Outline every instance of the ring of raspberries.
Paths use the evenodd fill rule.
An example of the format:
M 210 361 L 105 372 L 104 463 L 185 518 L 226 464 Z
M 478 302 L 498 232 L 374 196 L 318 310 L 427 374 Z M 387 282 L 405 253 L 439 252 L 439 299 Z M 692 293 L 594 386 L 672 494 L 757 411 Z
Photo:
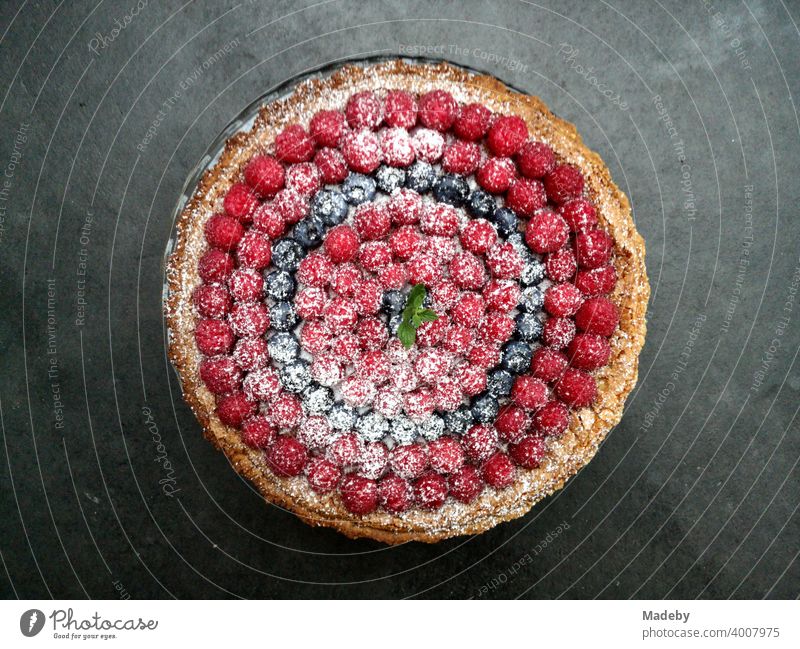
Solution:
M 484 490 L 511 487 L 518 469 L 534 469 L 546 461 L 548 441 L 568 429 L 571 409 L 589 406 L 597 395 L 593 371 L 610 361 L 610 338 L 618 324 L 618 309 L 608 297 L 616 283 L 612 238 L 599 226 L 595 208 L 585 195 L 583 177 L 578 169 L 560 161 L 548 144 L 529 138 L 527 124 L 518 116 L 494 114 L 482 104 L 459 105 L 447 91 L 435 90 L 418 96 L 402 91 L 353 93 L 343 111 L 318 111 L 306 127 L 291 124 L 276 137 L 272 149 L 252 157 L 204 229 L 208 247 L 197 264 L 202 283 L 192 294 L 198 317 L 194 338 L 203 357 L 199 376 L 216 399 L 216 414 L 225 425 L 238 429 L 245 445 L 262 451 L 269 469 L 280 477 L 305 476 L 311 489 L 321 494 L 335 492 L 349 512 L 361 515 L 380 508 L 395 515 L 410 508 L 438 509 L 450 498 L 469 504 Z M 437 316 L 417 324 L 415 341 L 408 347 L 397 337 L 411 287 L 424 286 L 424 307 Z

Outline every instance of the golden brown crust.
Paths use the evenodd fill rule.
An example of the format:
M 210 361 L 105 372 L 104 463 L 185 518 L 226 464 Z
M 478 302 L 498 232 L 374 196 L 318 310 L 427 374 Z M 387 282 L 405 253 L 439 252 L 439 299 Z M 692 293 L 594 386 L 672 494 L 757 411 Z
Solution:
M 333 527 L 351 538 L 366 537 L 392 544 L 413 541 L 433 542 L 459 535 L 475 534 L 527 513 L 535 503 L 555 491 L 590 460 L 608 431 L 620 421 L 625 400 L 637 380 L 638 358 L 646 334 L 645 313 L 650 291 L 644 263 L 645 246 L 633 223 L 627 198 L 614 184 L 602 159 L 583 144 L 574 126 L 554 116 L 538 98 L 514 92 L 493 77 L 477 75 L 445 63 L 422 65 L 397 60 L 368 66 L 347 65 L 328 77 L 311 79 L 300 84 L 289 96 L 262 107 L 251 130 L 231 136 L 217 163 L 205 173 L 178 220 L 176 246 L 167 268 L 169 294 L 166 309 L 170 339 L 169 354 L 180 376 L 184 396 L 203 427 L 205 436 L 225 453 L 238 472 L 252 481 L 267 500 L 292 511 L 309 524 Z M 364 516 L 353 515 L 344 508 L 336 494 L 318 495 L 308 488 L 305 478 L 278 478 L 267 467 L 262 454 L 242 444 L 238 431 L 224 426 L 214 413 L 214 397 L 199 380 L 198 369 L 201 358 L 193 340 L 196 318 L 191 299 L 192 291 L 200 282 L 195 264 L 204 247 L 203 225 L 219 206 L 228 187 L 236 181 L 245 162 L 259 149 L 268 149 L 277 133 L 289 123 L 306 123 L 314 111 L 327 108 L 341 109 L 351 92 L 367 89 L 403 89 L 419 93 L 435 87 L 447 88 L 460 102 L 480 102 L 497 112 L 520 115 L 527 122 L 532 136 L 550 143 L 560 159 L 580 167 L 585 176 L 588 194 L 597 206 L 601 223 L 615 241 L 614 263 L 619 277 L 612 298 L 620 310 L 620 327 L 611 339 L 612 353 L 609 364 L 596 373 L 598 396 L 593 406 L 573 412 L 570 427 L 562 437 L 549 441 L 548 457 L 537 470 L 519 470 L 516 484 L 500 492 L 488 488 L 469 506 L 449 499 L 442 508 L 433 512 L 413 509 L 396 516 L 380 511 Z

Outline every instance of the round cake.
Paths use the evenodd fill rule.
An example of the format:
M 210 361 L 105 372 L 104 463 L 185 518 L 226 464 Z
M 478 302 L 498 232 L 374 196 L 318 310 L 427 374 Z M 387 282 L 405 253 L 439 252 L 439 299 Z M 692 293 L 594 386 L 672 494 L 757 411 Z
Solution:
M 605 435 L 621 418 L 625 399 L 635 384 L 649 292 L 642 239 L 635 229 L 628 202 L 599 156 L 585 147 L 573 126 L 555 117 L 539 99 L 513 91 L 496 79 L 447 64 L 419 64 L 400 60 L 368 65 L 346 65 L 331 74 L 302 81 L 285 96 L 262 106 L 251 128 L 233 135 L 180 214 L 176 245 L 169 262 L 167 312 L 171 358 L 180 376 L 184 396 L 208 437 L 271 503 L 291 510 L 307 523 L 385 542 L 434 541 L 479 532 L 527 513 L 536 502 L 558 489 L 592 458 Z

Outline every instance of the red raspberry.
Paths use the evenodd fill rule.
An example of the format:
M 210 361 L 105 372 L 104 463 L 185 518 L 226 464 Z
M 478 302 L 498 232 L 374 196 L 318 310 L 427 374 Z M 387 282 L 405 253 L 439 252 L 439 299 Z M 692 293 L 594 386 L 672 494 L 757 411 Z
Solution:
M 385 123 L 391 127 L 397 127 L 406 129 L 410 129 L 416 124 L 417 118 L 417 102 L 413 95 L 407 92 L 398 90 L 392 90 L 387 93 L 384 102 L 383 113 Z
M 454 307 L 451 310 L 451 316 L 454 322 L 465 327 L 476 328 L 481 321 L 485 312 L 485 302 L 481 295 L 471 292 L 465 292 L 458 300 Z
M 425 234 L 449 237 L 457 235 L 459 222 L 458 211 L 453 207 L 449 205 L 440 203 L 431 203 L 423 207 L 420 219 L 420 225 L 422 230 Z
M 497 489 L 503 489 L 509 486 L 514 482 L 515 472 L 514 464 L 506 454 L 498 452 L 487 460 L 483 467 L 482 471 L 483 477 L 487 484 Z
M 350 261 L 355 258 L 359 245 L 359 240 L 358 236 L 353 228 L 347 225 L 339 225 L 332 229 L 328 234 L 325 240 L 324 245 L 325 250 L 332 261 L 337 264 Z
M 530 418 L 526 412 L 521 408 L 509 405 L 505 405 L 501 410 L 494 423 L 494 424 L 501 438 L 509 442 L 517 442 L 524 436 L 530 425 Z
M 257 302 L 252 303 L 238 303 L 234 305 L 230 314 L 230 323 L 235 334 L 240 337 L 251 337 L 262 336 L 267 330 L 270 324 L 269 315 L 266 307 L 263 303 Z
M 235 248 L 244 234 L 244 228 L 238 220 L 232 217 L 221 214 L 214 214 L 206 223 L 204 230 L 206 239 L 210 246 L 224 251 L 228 251 Z
M 308 460 L 308 453 L 305 446 L 292 437 L 281 436 L 276 439 L 274 443 L 267 452 L 267 464 L 274 474 L 284 477 L 289 477 L 301 474 Z
M 327 110 L 317 112 L 310 122 L 309 128 L 311 136 L 318 147 L 337 147 L 345 127 L 344 123 L 345 121 L 344 115 L 339 111 Z
M 459 386 L 453 379 L 446 377 L 439 381 L 432 393 L 436 408 L 445 412 L 454 410 L 461 405 L 463 399 L 463 395 Z
M 451 376 L 458 384 L 462 392 L 469 397 L 474 396 L 483 391 L 486 387 L 487 380 L 485 368 L 474 365 L 464 364 L 453 371 Z
M 368 241 L 382 239 L 388 235 L 391 227 L 391 218 L 387 210 L 380 206 L 370 203 L 366 203 L 359 206 L 356 210 L 353 219 L 354 226 L 362 240 Z
M 565 282 L 574 276 L 577 270 L 577 262 L 574 254 L 572 250 L 568 245 L 559 250 L 548 255 L 545 264 L 546 271 L 549 278 L 555 282 Z
M 357 311 L 363 315 L 368 315 L 376 313 L 380 309 L 383 291 L 379 283 L 373 280 L 362 280 L 356 287 L 355 295 L 353 299 L 355 303 Z
M 389 474 L 382 479 L 378 486 L 379 499 L 382 506 L 386 511 L 393 513 L 399 513 L 406 510 L 411 504 L 413 499 L 413 491 L 409 483 L 401 477 L 395 474 Z
M 445 148 L 442 161 L 443 169 L 448 172 L 466 176 L 471 175 L 477 168 L 481 160 L 481 151 L 479 145 L 472 142 L 466 142 L 457 140 Z
M 410 225 L 418 222 L 420 217 L 423 205 L 421 197 L 417 193 L 407 189 L 401 189 L 391 197 L 386 205 L 389 214 L 393 222 L 399 225 Z
M 583 269 L 593 269 L 606 265 L 610 258 L 613 244 L 613 240 L 609 234 L 602 230 L 597 229 L 577 234 L 575 241 L 575 248 L 576 256 L 579 266 Z
M 310 206 L 307 198 L 294 190 L 286 188 L 278 193 L 273 203 L 274 207 L 283 218 L 286 223 L 291 224 L 299 223 L 309 212 Z
M 509 445 L 509 454 L 516 464 L 527 469 L 533 469 L 538 468 L 546 453 L 546 447 L 544 438 L 534 435 L 528 435 L 515 444 Z
M 432 442 L 428 445 L 430 466 L 435 472 L 446 474 L 452 474 L 462 466 L 464 462 L 464 452 L 460 444 L 455 438 L 448 436 L 444 436 Z
M 336 359 L 330 356 L 317 356 L 313 361 L 310 367 L 310 371 L 312 378 L 322 385 L 330 387 L 336 384 L 344 378 L 344 370 L 341 363 Z
M 216 413 L 222 423 L 233 428 L 239 428 L 246 419 L 256 413 L 258 406 L 256 402 L 249 400 L 241 391 L 217 398 Z
M 334 291 L 342 297 L 351 298 L 355 295 L 357 289 L 362 279 L 362 272 L 354 263 L 346 263 L 338 266 L 335 271 L 331 280 L 331 285 Z
M 231 186 L 224 199 L 223 204 L 225 213 L 243 223 L 249 223 L 252 219 L 252 214 L 259 204 L 259 200 L 257 194 L 247 185 L 243 183 L 237 183 Z
M 533 426 L 538 433 L 545 436 L 557 436 L 563 433 L 569 425 L 570 418 L 567 406 L 559 401 L 551 400 L 534 415 L 533 422 Z
M 615 268 L 610 265 L 584 271 L 578 271 L 575 278 L 575 284 L 585 295 L 589 296 L 604 295 L 612 292 L 615 286 L 617 277 Z
M 388 418 L 393 418 L 400 414 L 403 403 L 402 398 L 398 392 L 391 388 L 386 388 L 378 392 L 373 405 L 376 411 Z
M 254 448 L 266 449 L 275 439 L 277 435 L 274 429 L 270 424 L 267 418 L 263 416 L 257 415 L 244 421 L 241 428 L 242 434 L 242 441 L 247 445 Z
M 448 491 L 448 486 L 445 478 L 438 474 L 433 472 L 428 472 L 415 481 L 413 486 L 416 501 L 421 508 L 426 509 L 438 509 L 443 505 L 447 497 Z
M 273 204 L 269 203 L 262 203 L 255 211 L 253 215 L 253 228 L 264 233 L 273 240 L 278 238 L 285 232 L 286 224 L 283 217 Z
M 229 286 L 231 294 L 236 301 L 254 301 L 260 299 L 262 295 L 264 282 L 263 276 L 257 270 L 246 268 L 242 268 L 234 272 L 229 280 Z
M 284 129 L 275 139 L 275 152 L 278 160 L 285 163 L 296 163 L 309 161 L 313 157 L 315 148 L 314 142 L 302 126 L 298 125 L 291 125 Z
M 231 307 L 231 298 L 227 290 L 221 287 L 209 285 L 201 285 L 196 288 L 193 293 L 193 302 L 198 312 L 202 317 L 209 318 L 222 318 L 228 313 Z
M 516 378 L 512 391 L 511 397 L 514 402 L 523 408 L 534 411 L 545 405 L 549 397 L 547 386 L 540 378 L 529 375 L 523 375 Z
M 583 295 L 573 284 L 567 283 L 554 285 L 547 289 L 544 298 L 544 308 L 550 314 L 557 317 L 565 317 L 574 315 L 583 302 Z
M 605 297 L 589 298 L 583 304 L 575 315 L 575 321 L 578 328 L 588 333 L 607 337 L 612 335 L 616 328 L 619 322 L 619 314 L 618 309 L 615 304 Z
M 378 489 L 375 481 L 364 477 L 353 474 L 348 474 L 342 479 L 339 490 L 342 501 L 345 507 L 354 514 L 363 515 L 370 513 L 376 509 L 378 502 Z
M 424 447 L 418 444 L 410 444 L 396 447 L 391 453 L 389 462 L 392 469 L 398 476 L 408 479 L 413 479 L 421 475 L 428 465 L 428 455 Z
M 521 149 L 517 157 L 517 163 L 521 172 L 525 177 L 539 179 L 544 177 L 552 171 L 556 164 L 555 156 L 551 148 L 543 142 L 529 141 Z
M 441 278 L 442 269 L 437 261 L 431 254 L 419 253 L 413 256 L 407 263 L 407 269 L 409 277 L 409 281 L 413 284 L 423 284 L 427 286 L 435 285 Z
M 405 393 L 412 391 L 418 386 L 419 380 L 413 368 L 410 364 L 404 363 L 395 366 L 391 377 L 391 381 L 395 389 Z
M 255 155 L 248 163 L 244 171 L 244 176 L 245 180 L 250 187 L 263 197 L 272 197 L 284 186 L 285 178 L 285 173 L 283 165 L 272 156 L 262 155 Z
M 500 194 L 506 192 L 515 180 L 517 176 L 517 171 L 513 161 L 508 158 L 489 158 L 480 167 L 476 175 L 476 181 L 485 190 L 493 194 Z
M 310 196 L 316 193 L 321 187 L 321 175 L 318 169 L 313 163 L 308 162 L 292 165 L 286 172 L 286 187 L 305 196 Z
M 227 353 L 232 348 L 235 338 L 230 325 L 226 322 L 218 320 L 206 319 L 198 322 L 195 331 L 195 340 L 198 348 L 203 355 L 212 356 L 218 354 Z
M 497 242 L 497 233 L 491 224 L 484 219 L 476 219 L 470 221 L 461 232 L 460 237 L 462 246 L 467 250 L 476 254 L 484 254 Z
M 363 268 L 371 272 L 377 272 L 392 262 L 392 253 L 387 243 L 380 241 L 369 241 L 361 245 L 358 255 L 358 261 Z
M 575 335 L 575 324 L 572 318 L 567 317 L 561 318 L 555 317 L 551 317 L 544 323 L 543 332 L 543 339 L 546 344 L 557 350 L 565 348 Z
M 281 390 L 281 385 L 280 380 L 276 371 L 270 367 L 265 368 L 251 372 L 245 378 L 243 384 L 243 390 L 246 396 L 254 401 L 262 401 L 268 403 L 278 396 Z
M 360 456 L 363 444 L 357 434 L 352 432 L 339 435 L 328 448 L 327 452 L 328 458 L 338 466 L 351 466 L 357 463 Z
M 449 481 L 450 494 L 456 499 L 464 503 L 470 503 L 480 494 L 483 489 L 483 481 L 479 471 L 472 465 L 463 465 L 457 472 L 450 476 Z
M 554 252 L 561 248 L 567 241 L 569 236 L 569 229 L 563 218 L 550 210 L 541 210 L 531 220 L 525 232 L 525 240 L 531 250 L 538 253 L 545 253 Z
M 388 464 L 389 452 L 385 444 L 380 442 L 366 444 L 361 452 L 358 462 L 360 475 L 372 479 L 379 479 L 385 472 Z
M 388 339 L 388 331 L 386 325 L 378 319 L 373 317 L 368 317 L 360 320 L 356 329 L 356 334 L 363 349 L 372 351 L 382 349 L 385 345 Z
M 297 272 L 297 278 L 301 284 L 314 287 L 322 288 L 327 285 L 334 271 L 334 267 L 330 260 L 321 253 L 313 253 L 304 258 L 299 264 Z
M 428 237 L 426 244 L 426 252 L 438 260 L 443 265 L 452 260 L 459 250 L 455 237 L 443 236 L 436 235 Z
M 341 470 L 328 459 L 322 457 L 318 457 L 311 460 L 306 471 L 308 481 L 312 489 L 316 492 L 322 494 L 328 493 L 334 489 L 338 483 L 341 476 Z
M 331 332 L 335 334 L 344 333 L 352 330 L 355 325 L 358 318 L 357 312 L 354 302 L 340 298 L 334 298 L 324 308 L 323 315 L 325 323 Z
M 560 215 L 564 218 L 571 230 L 578 232 L 582 232 L 593 229 L 597 224 L 596 210 L 592 203 L 584 198 L 577 198 L 568 201 L 559 206 L 558 211 Z
M 498 435 L 496 430 L 490 426 L 480 425 L 473 425 L 462 437 L 462 441 L 467 457 L 474 462 L 484 462 L 495 453 L 498 441 Z
M 303 415 L 302 407 L 298 398 L 293 395 L 286 393 L 282 393 L 270 403 L 269 412 L 269 417 L 272 425 L 281 430 L 290 430 L 296 428 L 300 422 Z
M 444 349 L 454 354 L 463 355 L 466 350 L 470 349 L 474 341 L 474 334 L 473 330 L 456 324 L 453 324 L 448 326 L 444 333 L 442 341 L 442 345 Z
M 271 259 L 271 243 L 268 237 L 257 231 L 251 230 L 245 233 L 237 246 L 236 251 L 237 260 L 240 267 L 245 267 L 260 270 L 269 266 Z
M 478 334 L 479 336 L 498 343 L 502 343 L 508 340 L 513 332 L 515 327 L 514 319 L 510 316 L 495 312 L 489 312 L 486 316 L 481 324 Z
M 421 389 L 406 394 L 404 405 L 406 413 L 410 419 L 416 422 L 420 422 L 425 420 L 433 413 L 434 407 L 433 398 L 429 390 Z
M 226 356 L 217 358 L 208 358 L 203 360 L 200 365 L 200 378 L 206 386 L 208 390 L 214 394 L 227 394 L 239 390 L 242 380 L 242 372 L 240 368 L 231 357 Z
M 548 383 L 556 381 L 561 375 L 568 365 L 568 361 L 565 355 L 558 351 L 545 347 L 539 347 L 533 354 L 531 369 L 533 375 L 538 378 Z
M 347 177 L 348 173 L 347 165 L 343 155 L 338 149 L 328 148 L 322 148 L 316 152 L 313 161 L 319 171 L 322 182 L 326 184 L 336 184 L 340 183 Z
M 382 107 L 381 102 L 373 92 L 369 91 L 362 91 L 351 95 L 346 105 L 345 114 L 348 124 L 353 130 L 364 129 L 376 129 L 382 121 Z
M 350 169 L 363 174 L 370 174 L 376 170 L 381 162 L 382 155 L 380 143 L 377 136 L 370 130 L 361 130 L 346 134 L 343 139 L 342 152 Z
M 449 320 L 446 316 L 441 316 L 433 322 L 423 322 L 417 330 L 417 337 L 416 342 L 419 347 L 433 347 L 440 344 L 448 328 Z
M 555 393 L 561 401 L 572 407 L 582 407 L 590 405 L 596 396 L 596 384 L 594 378 L 588 373 L 578 369 L 568 368 L 555 385 Z
M 611 349 L 609 342 L 605 337 L 594 334 L 578 334 L 570 343 L 568 347 L 568 355 L 570 359 L 570 364 L 579 369 L 590 371 L 606 365 L 610 357 Z
M 453 126 L 454 133 L 459 138 L 470 142 L 480 140 L 485 134 L 488 129 L 492 115 L 491 111 L 486 107 L 478 103 L 471 103 L 461 108 Z
M 450 358 L 448 354 L 440 349 L 430 348 L 426 348 L 420 352 L 415 361 L 414 365 L 418 375 L 423 382 L 434 385 L 442 378 L 447 375 L 450 363 Z
M 506 194 L 506 205 L 520 216 L 524 218 L 530 218 L 539 210 L 545 206 L 547 200 L 543 184 L 537 180 L 533 180 L 521 178 L 514 181 L 509 188 Z
M 456 255 L 450 263 L 449 268 L 450 276 L 457 285 L 464 289 L 479 289 L 486 283 L 487 277 L 484 265 L 478 257 L 470 253 L 463 252 Z
M 266 367 L 270 359 L 266 340 L 262 338 L 244 338 L 237 341 L 233 352 L 233 356 L 239 366 L 245 371 L 252 371 Z
M 500 349 L 496 344 L 484 343 L 477 343 L 470 351 L 468 355 L 469 362 L 485 370 L 495 366 L 500 363 Z
M 575 167 L 565 164 L 556 166 L 545 178 L 544 182 L 546 191 L 549 198 L 556 203 L 563 203 L 571 199 L 580 197 L 583 192 L 584 186 L 584 179 L 582 173 Z
M 486 143 L 490 151 L 497 156 L 511 156 L 518 152 L 527 139 L 528 135 L 528 130 L 527 125 L 523 119 L 514 115 L 509 116 L 502 116 L 495 120 L 489 129 Z
M 442 279 L 433 286 L 430 293 L 435 306 L 439 309 L 445 311 L 450 309 L 454 305 L 460 294 L 458 287 L 447 279 Z
M 322 317 L 324 307 L 327 301 L 327 297 L 324 290 L 317 288 L 305 288 L 297 294 L 295 300 L 295 308 L 298 316 L 305 320 Z
M 521 291 L 518 284 L 512 281 L 496 280 L 496 279 L 489 282 L 483 292 L 483 296 L 489 309 L 504 312 L 510 311 L 516 307 L 519 301 Z
M 300 342 L 301 346 L 313 355 L 319 354 L 327 349 L 332 344 L 332 337 L 329 329 L 323 321 L 311 321 L 305 322 L 300 335 Z
M 400 289 L 405 286 L 408 280 L 408 273 L 404 265 L 395 263 L 391 263 L 378 272 L 378 279 L 382 287 L 386 289 Z
M 419 159 L 432 164 L 436 163 L 441 157 L 443 153 L 445 141 L 443 136 L 437 131 L 423 128 L 417 130 L 412 137 L 412 145 L 416 154 Z
M 415 159 L 416 155 L 411 137 L 405 129 L 397 128 L 390 128 L 381 133 L 380 139 L 382 155 L 384 162 L 388 165 L 396 167 L 405 167 L 412 163 Z
M 235 263 L 232 257 L 226 253 L 216 249 L 210 249 L 204 253 L 198 262 L 198 272 L 201 279 L 207 283 L 221 283 L 225 281 L 232 272 L 235 267 Z
M 422 124 L 428 128 L 443 132 L 448 130 L 453 124 L 456 118 L 458 107 L 456 102 L 450 93 L 442 90 L 433 90 L 421 96 L 419 100 L 419 119 Z
M 366 407 L 372 403 L 376 395 L 377 391 L 375 385 L 368 381 L 351 375 L 341 385 L 342 398 L 347 405 L 356 408 Z
M 385 353 L 376 345 L 372 344 L 368 347 L 364 346 L 364 339 L 362 338 L 362 345 L 367 350 L 359 360 L 357 365 L 356 372 L 358 376 L 366 379 L 378 385 L 385 383 L 389 378 L 391 370 L 391 365 Z M 370 318 L 361 321 L 358 326 L 360 336 L 362 326 L 366 323 L 370 323 L 377 322 L 382 325 L 376 318 Z M 385 324 L 382 331 L 386 331 Z
M 511 243 L 506 242 L 495 246 L 486 254 L 486 263 L 494 277 L 500 279 L 514 279 L 520 276 L 524 267 L 524 262 L 519 253 Z

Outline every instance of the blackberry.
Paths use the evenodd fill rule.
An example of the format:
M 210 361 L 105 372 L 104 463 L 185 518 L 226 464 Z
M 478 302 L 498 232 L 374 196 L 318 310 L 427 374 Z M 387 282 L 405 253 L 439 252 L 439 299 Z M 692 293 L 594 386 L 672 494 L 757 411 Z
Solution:
M 403 445 L 412 444 L 417 434 L 417 426 L 412 420 L 405 416 L 401 415 L 391 421 L 391 435 L 398 444 Z
M 397 335 L 399 327 L 402 322 L 402 313 L 398 313 L 390 316 L 389 320 L 387 324 L 390 335 L 393 336 Z
M 472 424 L 473 420 L 473 416 L 471 411 L 467 406 L 462 406 L 455 410 L 443 413 L 443 417 L 446 429 L 450 432 L 457 435 L 461 435 L 467 431 Z
M 500 235 L 505 238 L 518 231 L 519 223 L 519 219 L 513 211 L 507 208 L 499 208 L 494 213 L 492 219 L 491 219 L 496 226 Z
M 520 309 L 529 313 L 537 313 L 541 311 L 544 301 L 544 296 L 542 291 L 532 285 L 523 289 L 520 295 L 519 305 Z
M 281 239 L 274 243 L 272 250 L 272 264 L 281 270 L 288 271 L 296 271 L 301 261 L 305 255 L 303 248 L 298 242 L 292 239 Z
M 265 277 L 265 287 L 267 296 L 275 300 L 285 300 L 291 298 L 295 294 L 296 288 L 296 281 L 291 273 L 284 271 L 272 271 Z
M 515 232 L 507 237 L 507 242 L 511 244 L 515 251 L 521 256 L 523 260 L 527 261 L 533 258 L 529 248 L 528 247 L 521 232 Z
M 434 413 L 422 422 L 418 424 L 418 430 L 422 437 L 428 441 L 433 441 L 439 438 L 444 433 L 445 427 L 444 421 L 440 415 Z
M 501 364 L 504 369 L 513 374 L 521 374 L 529 370 L 531 364 L 532 354 L 531 348 L 527 343 L 519 341 L 512 341 L 506 344 L 503 350 Z
M 522 312 L 515 317 L 515 337 L 528 343 L 535 342 L 540 338 L 543 330 L 543 326 L 540 320 L 534 314 Z
M 296 359 L 282 366 L 279 372 L 281 382 L 287 391 L 295 393 L 302 393 L 311 383 L 312 379 L 310 374 L 308 362 L 302 359 Z
M 302 402 L 306 412 L 310 415 L 322 415 L 329 411 L 332 407 L 334 402 L 334 396 L 331 389 L 312 382 L 303 392 Z
M 353 205 L 356 205 L 373 200 L 376 190 L 376 184 L 374 179 L 364 175 L 355 173 L 351 173 L 344 181 L 342 185 L 342 192 L 347 202 Z
M 487 392 L 496 398 L 507 397 L 511 392 L 514 381 L 513 375 L 507 371 L 502 369 L 498 369 L 490 373 L 487 378 Z
M 357 422 L 357 414 L 355 410 L 343 403 L 339 402 L 334 404 L 327 414 L 327 419 L 332 428 L 337 430 L 348 431 L 352 429 Z
M 361 438 L 368 442 L 377 442 L 384 438 L 389 432 L 389 422 L 379 413 L 373 411 L 359 417 L 355 424 L 355 429 Z
M 544 279 L 545 273 L 545 265 L 540 261 L 534 258 L 527 260 L 520 277 L 521 283 L 526 286 L 531 286 L 538 285 Z
M 482 218 L 490 220 L 496 209 L 496 203 L 493 197 L 489 194 L 481 190 L 474 190 L 470 195 L 467 207 L 470 214 L 476 218 Z
M 470 189 L 468 183 L 463 177 L 452 174 L 445 174 L 436 180 L 433 187 L 433 193 L 436 199 L 440 202 L 452 205 L 456 207 L 461 207 L 468 200 Z
M 473 400 L 471 409 L 474 419 L 480 423 L 484 424 L 488 424 L 494 421 L 499 411 L 499 403 L 497 399 L 487 392 L 483 392 Z
M 383 311 L 390 315 L 398 314 L 403 311 L 406 298 L 402 291 L 395 289 L 384 291 L 382 298 L 381 307 Z
M 277 333 L 268 340 L 267 345 L 269 354 L 272 359 L 280 363 L 288 363 L 299 357 L 300 351 L 300 346 L 298 341 L 291 333 Z
M 386 194 L 390 194 L 404 186 L 406 178 L 406 174 L 404 170 L 399 168 L 383 165 L 376 171 L 375 178 L 378 189 Z
M 406 169 L 406 178 L 405 183 L 406 187 L 420 194 L 426 193 L 432 188 L 435 178 L 435 174 L 433 168 L 429 163 L 422 161 L 416 161 Z
M 281 332 L 287 332 L 294 328 L 300 321 L 293 304 L 285 301 L 275 303 L 270 307 L 269 312 L 271 327 L 275 330 Z
M 321 244 L 325 236 L 326 228 L 325 224 L 319 219 L 310 215 L 296 225 L 293 232 L 293 238 L 305 249 L 315 248 Z
M 333 226 L 340 224 L 345 220 L 348 212 L 348 206 L 344 196 L 337 189 L 323 189 L 316 194 L 311 202 L 311 216 L 319 220 L 326 225 Z

